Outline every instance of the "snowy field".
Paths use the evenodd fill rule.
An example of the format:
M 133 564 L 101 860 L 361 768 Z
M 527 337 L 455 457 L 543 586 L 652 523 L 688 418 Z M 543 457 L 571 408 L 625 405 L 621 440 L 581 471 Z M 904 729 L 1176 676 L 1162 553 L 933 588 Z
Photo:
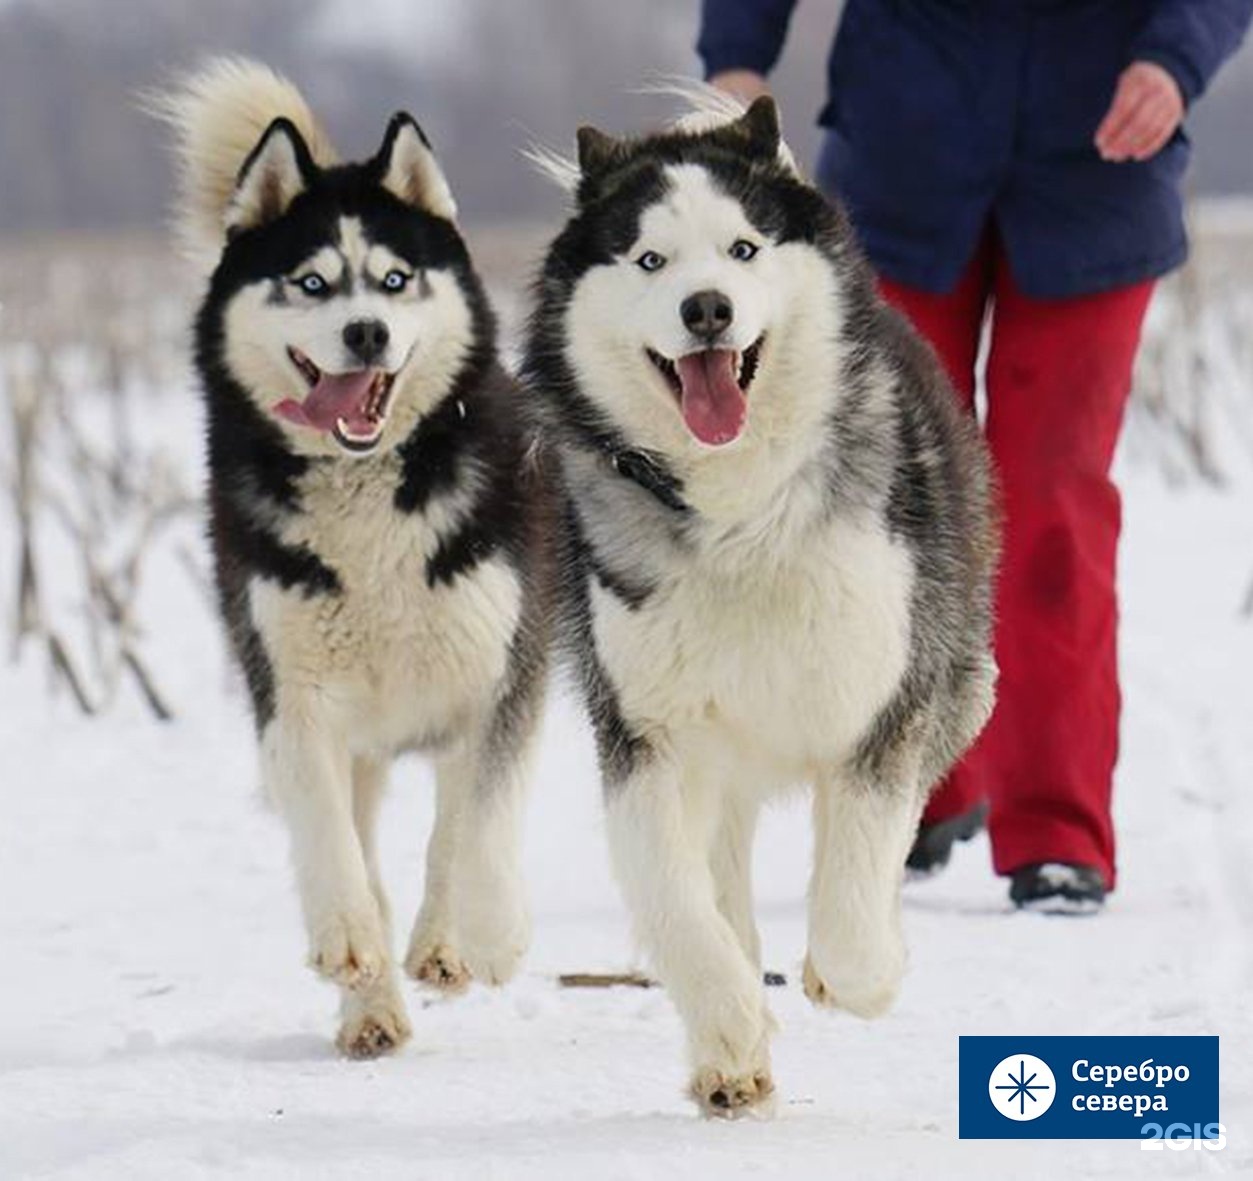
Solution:
M 1086 921 L 1013 914 L 982 839 L 960 849 L 948 873 L 906 890 L 909 974 L 897 1009 L 874 1024 L 811 1010 L 799 988 L 809 827 L 800 802 L 770 814 L 757 851 L 759 912 L 768 966 L 788 973 L 788 987 L 772 990 L 779 1111 L 773 1122 L 703 1123 L 685 1099 L 680 1024 L 659 990 L 563 991 L 560 972 L 621 970 L 635 963 L 622 909 L 608 875 L 590 734 L 564 691 L 551 707 L 525 843 L 536 940 L 520 978 L 504 989 L 435 1002 L 411 992 L 414 1040 L 394 1059 L 352 1064 L 334 1055 L 335 991 L 309 974 L 282 830 L 257 792 L 251 721 L 194 572 L 206 563 L 194 514 L 173 523 L 150 554 L 139 601 L 140 651 L 176 716 L 158 724 L 128 683 L 105 718 L 84 719 L 64 689 L 50 696 L 46 655 L 31 643 L 0 677 L 0 1181 L 22 1178 L 502 1178 L 1139 1178 L 1253 1174 L 1253 619 L 1240 615 L 1253 572 L 1253 464 L 1235 442 L 1220 454 L 1228 486 L 1171 485 L 1139 454 L 1123 455 L 1125 731 L 1117 794 L 1122 880 L 1104 916 Z M 1220 1034 L 1226 1151 L 1143 1153 L 1135 1142 L 985 1142 L 957 1140 L 957 1037 L 962 1034 L 1088 1034 Z M 399 925 L 405 929 L 421 894 L 421 852 L 431 820 L 432 783 L 417 760 L 399 763 L 383 818 L 383 859 Z M 159 439 L 190 490 L 199 483 L 197 410 L 185 395 L 143 398 L 141 440 Z M 41 559 L 49 603 L 75 628 L 75 554 L 51 535 Z M 7 662 L 16 534 L 7 501 L 0 508 L 0 600 Z M 6 480 L 12 463 L 7 416 L 0 437 Z

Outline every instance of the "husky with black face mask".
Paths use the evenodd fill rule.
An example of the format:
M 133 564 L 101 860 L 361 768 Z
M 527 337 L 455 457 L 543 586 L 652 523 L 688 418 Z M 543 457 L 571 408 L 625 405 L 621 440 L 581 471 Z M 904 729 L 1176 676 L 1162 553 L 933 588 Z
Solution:
M 255 707 L 264 786 L 288 824 L 313 967 L 342 988 L 341 1050 L 368 1058 L 400 1045 L 410 1032 L 390 949 L 388 907 L 375 858 L 374 821 L 390 763 L 403 750 L 429 752 L 438 772 L 437 816 L 427 853 L 426 891 L 403 965 L 413 977 L 444 990 L 509 978 L 528 944 L 529 929 L 519 870 L 519 820 L 545 682 L 550 568 L 544 478 L 527 449 L 515 387 L 498 365 L 493 317 L 458 230 L 450 190 L 420 127 L 405 113 L 392 118 L 378 154 L 361 163 L 340 164 L 297 91 L 267 69 L 247 62 L 214 63 L 158 102 L 179 137 L 184 236 L 213 269 L 196 322 L 196 361 L 207 404 L 211 528 L 221 609 Z
M 772 1025 L 765 1001 L 749 876 L 752 832 L 762 802 L 799 784 L 813 788 L 814 850 L 804 988 L 812 1002 L 874 1017 L 893 1002 L 905 963 L 898 904 L 904 862 L 928 791 L 984 726 L 993 698 L 989 590 L 995 553 L 984 451 L 929 350 L 880 298 L 843 215 L 798 175 L 780 138 L 774 104 L 766 98 L 736 116 L 710 116 L 646 138 L 622 142 L 583 128 L 577 165 L 566 168 L 576 207 L 549 251 L 538 287 L 524 371 L 561 459 L 572 565 L 564 629 L 577 661 L 599 743 L 613 861 L 640 938 L 687 1026 L 693 1095 L 707 1113 L 726 1117 L 768 1108 L 773 1091 L 768 1046 Z

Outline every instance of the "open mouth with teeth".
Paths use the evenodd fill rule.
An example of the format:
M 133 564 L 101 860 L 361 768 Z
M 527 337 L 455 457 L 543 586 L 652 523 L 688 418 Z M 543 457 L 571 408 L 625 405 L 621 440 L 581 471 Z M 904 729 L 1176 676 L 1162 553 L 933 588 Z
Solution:
M 721 446 L 736 440 L 743 431 L 747 418 L 747 396 L 759 366 L 764 335 L 744 350 L 712 349 L 699 351 L 671 360 L 651 349 L 646 350 L 649 361 L 658 370 L 677 399 L 686 426 L 697 440 L 709 446 Z
M 365 368 L 337 374 L 323 372 L 300 350 L 290 345 L 287 350 L 289 358 L 308 384 L 310 390 L 303 400 L 285 399 L 274 406 L 275 413 L 289 422 L 331 434 L 339 445 L 347 450 L 358 453 L 370 452 L 379 442 L 385 425 L 395 374 L 376 368 Z

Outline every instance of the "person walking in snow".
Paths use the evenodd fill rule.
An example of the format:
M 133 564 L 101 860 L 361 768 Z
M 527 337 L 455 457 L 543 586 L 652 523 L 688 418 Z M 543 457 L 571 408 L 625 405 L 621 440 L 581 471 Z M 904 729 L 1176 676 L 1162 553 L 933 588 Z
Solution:
M 846 207 L 888 300 L 906 314 L 937 351 L 963 404 L 973 412 L 976 359 L 986 316 L 990 316 L 986 432 L 1003 496 L 1004 550 L 998 597 L 998 705 L 982 738 L 931 798 L 908 862 L 928 872 L 946 864 L 954 841 L 974 835 L 987 815 L 995 871 L 1009 877 L 1013 903 L 1050 910 L 1096 910 L 1116 882 L 1111 798 L 1120 724 L 1115 559 L 1121 520 L 1119 492 L 1109 478 L 1143 321 L 1155 280 L 1184 262 L 1187 250 L 1180 185 L 1189 154 L 1183 116 L 1241 40 L 1253 16 L 1252 0 L 846 0 L 830 58 L 818 181 Z M 698 49 L 711 82 L 747 101 L 766 91 L 766 77 L 780 55 L 795 0 L 704 0 Z

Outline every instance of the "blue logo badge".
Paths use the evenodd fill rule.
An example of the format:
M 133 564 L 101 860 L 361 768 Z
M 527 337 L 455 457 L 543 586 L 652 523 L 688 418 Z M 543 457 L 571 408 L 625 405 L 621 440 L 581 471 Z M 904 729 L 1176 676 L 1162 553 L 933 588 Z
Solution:
M 1150 1139 L 1173 1126 L 1176 1139 L 1215 1140 L 1219 1139 L 1219 1037 L 999 1037 L 965 1036 L 959 1038 L 959 1134 L 960 1138 L 1039 1139 L 1063 1138 Z

